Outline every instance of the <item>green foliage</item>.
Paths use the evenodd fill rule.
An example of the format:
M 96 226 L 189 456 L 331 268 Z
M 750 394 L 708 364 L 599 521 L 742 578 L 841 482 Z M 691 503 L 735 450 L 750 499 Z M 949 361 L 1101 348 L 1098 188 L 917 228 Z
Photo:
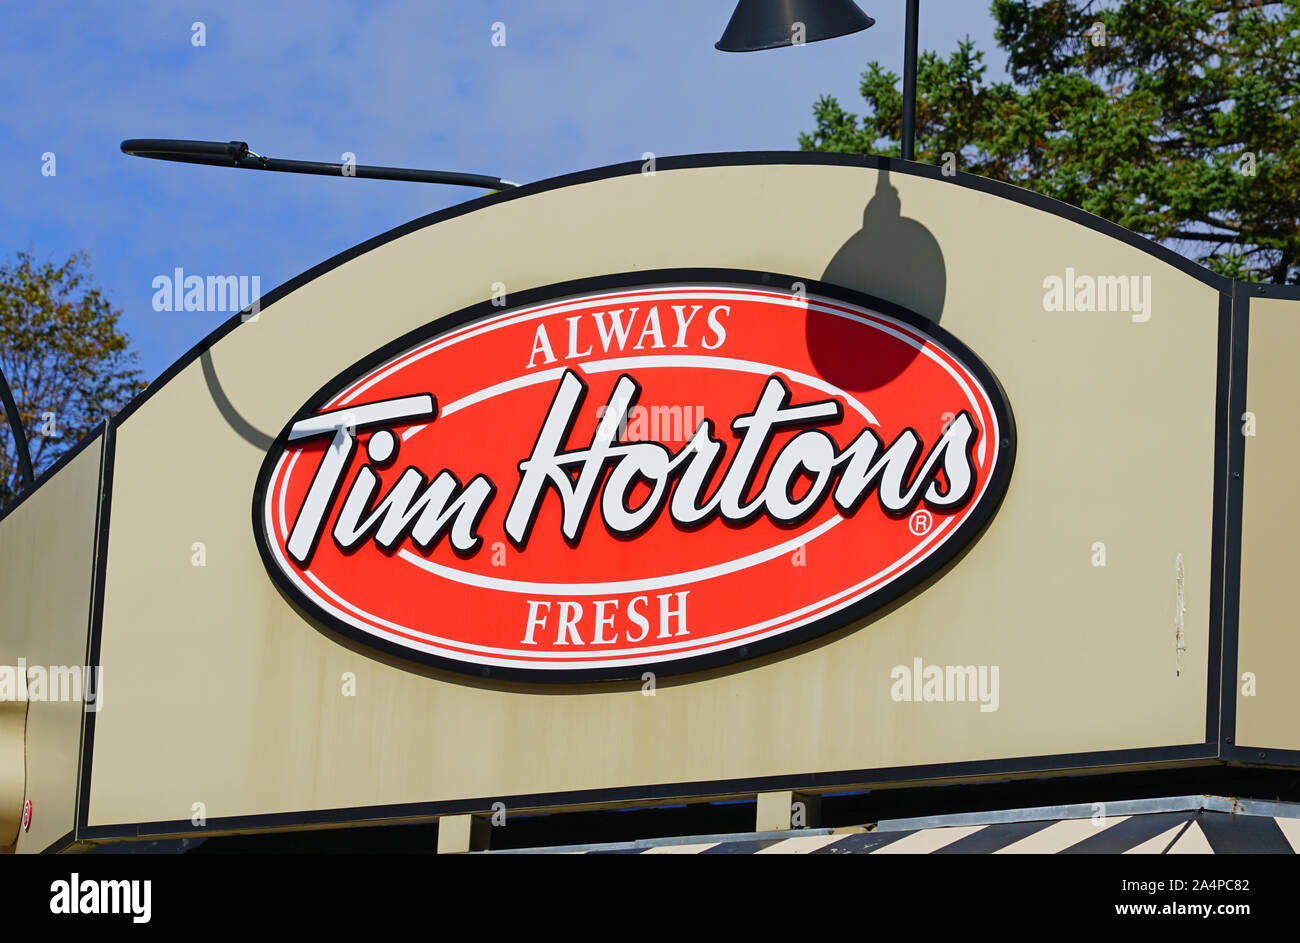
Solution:
M 1007 53 L 1010 82 L 987 82 L 984 54 L 967 39 L 946 59 L 928 50 L 918 58 L 917 159 L 938 164 L 946 152 L 955 155 L 958 169 L 1036 190 L 1156 239 L 1231 277 L 1280 283 L 1300 280 L 1300 0 L 1132 0 L 1118 5 L 1078 0 L 993 0 L 997 44 Z M 816 129 L 798 136 L 802 149 L 898 156 L 901 120 L 899 78 L 872 62 L 863 74 L 860 88 L 868 110 L 861 117 L 846 111 L 834 97 L 824 96 L 814 106 Z
M 38 474 L 144 386 L 126 337 L 117 326 L 120 314 L 89 280 L 86 256 L 78 253 L 60 264 L 36 261 L 30 252 L 19 252 L 13 265 L 0 265 L 0 366 L 8 380 L 27 433 L 33 464 Z M 6 421 L 0 434 L 0 507 L 13 500 L 22 485 L 13 436 Z

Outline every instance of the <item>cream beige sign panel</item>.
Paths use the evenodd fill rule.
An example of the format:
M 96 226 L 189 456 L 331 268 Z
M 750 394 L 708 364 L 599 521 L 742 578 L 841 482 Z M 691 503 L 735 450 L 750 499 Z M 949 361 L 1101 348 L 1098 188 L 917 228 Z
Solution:
M 406 331 L 489 297 L 498 281 L 513 291 L 612 272 L 685 267 L 743 268 L 830 279 L 933 316 L 983 358 L 1004 384 L 1018 423 L 1020 451 L 1006 501 L 981 541 L 937 584 L 866 628 L 734 670 L 668 680 L 649 698 L 636 685 L 561 689 L 489 684 L 400 669 L 344 647 L 303 620 L 278 594 L 263 569 L 250 533 L 250 498 L 262 454 L 221 417 L 195 361 L 129 417 L 118 431 L 101 655 L 117 694 L 96 723 L 89 825 L 313 810 L 1201 743 L 1205 738 L 1218 294 L 1137 248 L 1045 212 L 941 181 L 847 166 L 763 165 L 678 169 L 609 178 L 522 196 L 404 235 L 310 281 L 214 345 L 212 363 L 228 399 L 250 424 L 272 435 L 326 379 Z M 1145 324 L 1126 313 L 1045 312 L 1043 279 L 1066 271 L 1151 277 L 1153 312 Z M 1001 705 L 894 703 L 890 670 L 920 657 L 928 664 L 998 666 Z M 1174 673 L 1174 560 L 1181 552 L 1186 565 L 1186 656 Z M 943 283 L 917 261 L 921 226 L 942 256 Z M 873 226 L 864 257 L 832 259 L 863 227 L 864 209 Z M 357 696 L 341 697 L 341 677 L 355 674 Z M 1095 542 L 1106 544 L 1106 566 L 1092 566 Z M 193 544 L 202 542 L 207 566 L 193 566 Z
M 15 839 L 18 852 L 40 852 L 74 829 L 83 713 L 81 700 L 51 698 L 56 692 L 66 697 L 79 693 L 69 672 L 78 672 L 86 665 L 102 444 L 102 437 L 96 437 L 0 522 L 0 666 L 17 669 L 20 658 L 34 684 L 38 673 L 57 682 L 36 690 L 30 702 L 0 702 L 0 849 Z M 33 815 L 27 832 L 18 829 L 25 798 L 33 801 Z
M 1242 518 L 1241 584 L 1236 694 L 1236 744 L 1246 747 L 1300 751 L 1300 688 L 1294 681 L 1295 666 L 1300 665 L 1300 637 L 1294 613 L 1297 549 L 1296 535 L 1300 530 L 1300 502 L 1296 494 L 1295 470 L 1299 461 L 1300 418 L 1297 414 L 1297 380 L 1292 358 L 1286 354 L 1300 346 L 1300 300 L 1258 299 L 1250 300 L 1246 409 L 1249 415 L 1235 417 L 1234 432 L 1245 435 L 1245 470 Z

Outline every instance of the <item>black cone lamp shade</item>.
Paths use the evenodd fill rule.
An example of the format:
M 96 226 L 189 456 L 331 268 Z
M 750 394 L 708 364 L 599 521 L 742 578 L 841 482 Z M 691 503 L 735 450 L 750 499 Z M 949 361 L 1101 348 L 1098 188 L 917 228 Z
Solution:
M 795 24 L 803 23 L 802 42 L 814 42 L 845 35 L 869 28 L 876 22 L 864 13 L 852 0 L 740 0 L 722 37 L 715 45 L 718 50 L 732 52 L 746 52 L 795 45 Z

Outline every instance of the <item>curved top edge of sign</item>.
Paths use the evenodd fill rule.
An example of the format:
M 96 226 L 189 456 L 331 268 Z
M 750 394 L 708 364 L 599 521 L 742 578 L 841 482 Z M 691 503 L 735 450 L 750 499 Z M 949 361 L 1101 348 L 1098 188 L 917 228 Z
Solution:
M 881 170 L 925 178 L 972 189 L 1042 211 L 1118 240 L 1176 268 L 1204 284 L 1223 293 L 1249 293 L 1250 297 L 1300 299 L 1300 287 L 1240 282 L 1219 275 L 1149 239 L 1071 205 L 1024 188 L 960 171 L 946 178 L 937 166 L 880 156 L 796 151 L 754 151 L 746 152 L 717 152 L 656 158 L 656 168 L 665 171 L 716 167 L 776 165 L 826 165 Z M 570 186 L 641 173 L 642 161 L 636 160 L 563 174 L 469 200 L 414 219 L 373 237 L 318 264 L 268 292 L 258 302 L 260 311 L 306 284 L 365 253 L 418 230 L 504 202 Z M 186 351 L 122 409 L 67 450 L 56 462 L 37 476 L 34 486 L 0 510 L 0 521 L 19 507 L 65 464 L 110 427 L 119 426 L 168 382 L 243 322 L 237 312 Z
M 1230 291 L 1234 282 L 1141 235 L 1071 205 L 1015 185 L 958 171 L 954 176 L 945 176 L 937 166 L 882 156 L 794 151 L 754 151 L 746 152 L 721 152 L 658 157 L 655 163 L 658 171 L 723 167 L 781 165 L 841 166 L 888 171 L 964 187 L 1017 203 L 1089 228 L 1140 250 L 1219 291 Z M 411 220 L 339 253 L 269 291 L 258 302 L 261 311 L 308 283 L 368 252 L 424 228 L 502 203 L 563 188 L 642 173 L 642 161 L 636 160 L 568 173 L 478 197 Z M 242 322 L 238 311 L 182 355 L 111 419 L 118 426 L 172 379 Z
M 1211 288 L 1225 293 L 1249 290 L 1250 296 L 1300 299 L 1300 288 L 1239 282 L 1216 274 L 1160 244 L 1084 210 L 1021 187 L 960 171 L 946 178 L 937 166 L 882 156 L 795 151 L 739 151 L 657 157 L 657 168 L 665 171 L 727 166 L 802 165 L 844 166 L 880 170 L 926 178 L 972 189 L 1053 215 L 1118 240 L 1176 268 Z M 472 199 L 417 218 L 364 241 L 321 262 L 268 292 L 258 302 L 260 311 L 322 275 L 367 252 L 416 231 L 500 203 L 566 187 L 640 173 L 643 162 L 635 160 L 563 174 Z M 112 426 L 120 425 L 186 367 L 203 355 L 243 321 L 237 312 L 174 361 L 121 410 L 66 451 L 60 459 L 38 476 L 33 487 L 0 511 L 0 521 L 9 515 L 66 463 Z

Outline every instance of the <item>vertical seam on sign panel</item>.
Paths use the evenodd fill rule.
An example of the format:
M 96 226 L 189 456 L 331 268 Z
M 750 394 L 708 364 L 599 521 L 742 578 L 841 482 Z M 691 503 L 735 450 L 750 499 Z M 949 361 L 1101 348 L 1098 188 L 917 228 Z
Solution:
M 105 421 L 104 442 L 101 463 L 98 510 L 96 526 L 86 666 L 96 679 L 96 711 L 83 711 L 81 760 L 74 831 L 78 838 L 89 825 L 88 821 L 95 721 L 102 701 L 102 679 L 98 674 L 108 542 L 116 438 L 114 422 L 111 418 Z
M 1244 498 L 1244 465 L 1245 439 L 1238 426 L 1246 406 L 1248 377 L 1247 370 L 1249 326 L 1249 284 L 1236 283 L 1233 294 L 1232 317 L 1232 367 L 1230 383 L 1226 527 L 1223 606 L 1223 662 L 1221 672 L 1221 721 L 1219 737 L 1219 755 L 1225 759 L 1240 758 L 1236 736 L 1238 651 L 1240 639 L 1240 596 Z
M 1231 407 L 1233 291 L 1219 292 L 1217 334 L 1215 445 L 1213 462 L 1212 535 L 1210 570 L 1210 600 L 1206 694 L 1206 720 L 1205 741 L 1219 756 L 1222 716 L 1223 627 L 1224 607 L 1227 512 L 1230 441 L 1232 425 Z
M 1218 331 L 1216 389 L 1214 393 L 1214 479 L 1210 528 L 1210 598 L 1208 650 L 1208 669 L 1205 681 L 1205 742 L 1220 757 L 1223 715 L 1223 599 L 1226 593 L 1225 568 L 1227 537 L 1227 501 L 1232 423 L 1232 300 L 1234 293 L 1230 287 L 1218 297 Z

